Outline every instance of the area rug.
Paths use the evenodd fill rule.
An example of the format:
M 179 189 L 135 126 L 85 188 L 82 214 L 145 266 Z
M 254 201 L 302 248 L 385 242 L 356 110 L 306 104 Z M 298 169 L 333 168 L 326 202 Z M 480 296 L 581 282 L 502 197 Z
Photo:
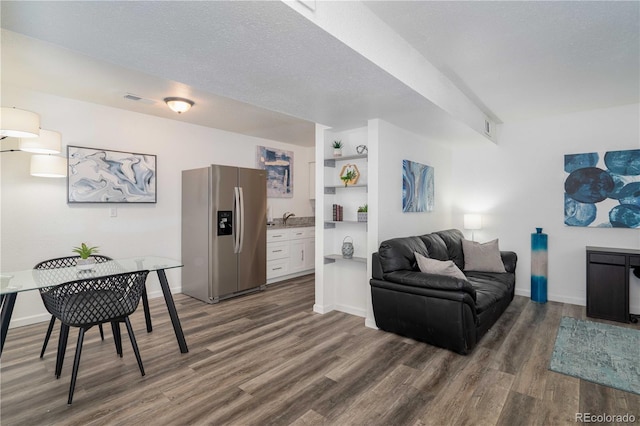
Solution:
M 553 371 L 640 395 L 640 330 L 633 329 L 577 319 L 568 317 L 563 317 L 560 324 L 549 368 Z

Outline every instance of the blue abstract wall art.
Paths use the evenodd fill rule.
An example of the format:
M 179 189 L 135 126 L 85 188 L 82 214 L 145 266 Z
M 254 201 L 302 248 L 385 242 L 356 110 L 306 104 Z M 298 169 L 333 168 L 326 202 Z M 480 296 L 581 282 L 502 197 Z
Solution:
M 293 198 L 293 152 L 258 146 L 257 149 L 257 168 L 267 170 L 267 197 L 278 198 Z
M 403 160 L 403 179 L 402 202 L 403 212 L 423 212 L 432 211 L 434 207 L 434 168 L 423 164 L 407 160 Z
M 601 153 L 586 153 L 565 155 L 564 169 L 567 174 L 564 184 L 565 192 L 564 208 L 565 212 L 565 224 L 570 226 L 593 227 L 640 228 L 640 149 L 635 150 L 611 151 Z
M 156 155 L 130 153 L 110 150 L 68 146 L 68 203 L 153 203 L 157 201 L 156 159 Z

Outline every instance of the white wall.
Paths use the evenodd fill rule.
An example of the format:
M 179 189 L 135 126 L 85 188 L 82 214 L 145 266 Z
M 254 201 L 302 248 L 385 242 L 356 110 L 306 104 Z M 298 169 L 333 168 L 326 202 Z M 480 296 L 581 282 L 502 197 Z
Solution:
M 462 227 L 462 215 L 466 212 L 480 212 L 483 216 L 483 229 L 476 232 L 476 240 L 483 241 L 499 237 L 501 249 L 512 250 L 519 255 L 516 292 L 523 295 L 530 295 L 530 265 L 531 261 L 530 238 L 536 227 L 542 227 L 549 236 L 549 266 L 548 299 L 582 305 L 586 305 L 586 245 L 640 249 L 640 231 L 636 229 L 615 229 L 570 227 L 564 225 L 564 154 L 640 148 L 640 104 L 621 107 L 591 111 L 536 120 L 502 125 L 499 136 L 500 144 L 494 147 L 455 149 L 453 160 L 453 176 L 456 195 L 453 219 L 456 227 Z M 633 312 L 640 312 L 640 280 L 631 276 L 631 306 Z
M 451 228 L 452 203 L 455 198 L 455 193 L 452 183 L 452 154 L 449 148 L 441 144 L 427 140 L 384 121 L 379 119 L 379 163 L 377 168 L 379 185 L 378 194 L 380 206 L 378 221 L 378 244 L 386 239 L 405 236 L 417 235 Z M 428 165 L 434 168 L 434 210 L 430 212 L 412 212 L 403 213 L 402 208 L 402 160 L 408 160 Z
M 110 217 L 109 209 L 115 205 L 81 205 L 67 204 L 66 179 L 35 178 L 29 175 L 30 155 L 22 152 L 3 153 L 1 172 L 1 237 L 0 270 L 7 271 L 28 269 L 43 259 L 71 255 L 71 248 L 83 242 L 100 247 L 102 253 L 114 257 L 127 257 L 145 254 L 181 259 L 181 171 L 214 163 L 254 168 L 256 164 L 256 146 L 260 145 L 294 151 L 294 199 L 269 199 L 274 217 L 280 217 L 284 211 L 293 211 L 298 217 L 313 215 L 308 188 L 308 161 L 314 161 L 314 148 L 306 148 L 150 116 L 12 87 L 3 82 L 2 103 L 40 113 L 41 127 L 62 132 L 63 145 L 74 145 L 157 155 L 158 179 L 158 203 L 153 205 L 117 204 L 117 217 Z M 21 325 L 48 319 L 37 292 L 26 292 L 18 297 L 11 326 Z M 167 271 L 173 291 L 180 291 L 180 271 Z M 160 295 L 156 276 L 149 276 L 149 290 L 152 295 Z M 16 139 L 8 138 L 2 142 L 2 150 L 16 144 Z

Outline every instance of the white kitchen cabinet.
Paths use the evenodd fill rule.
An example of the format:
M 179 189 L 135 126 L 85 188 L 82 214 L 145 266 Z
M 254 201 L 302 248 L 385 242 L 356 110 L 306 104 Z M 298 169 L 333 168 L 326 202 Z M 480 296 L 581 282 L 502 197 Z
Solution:
M 267 231 L 267 284 L 314 272 L 315 254 L 315 227 L 276 229 Z

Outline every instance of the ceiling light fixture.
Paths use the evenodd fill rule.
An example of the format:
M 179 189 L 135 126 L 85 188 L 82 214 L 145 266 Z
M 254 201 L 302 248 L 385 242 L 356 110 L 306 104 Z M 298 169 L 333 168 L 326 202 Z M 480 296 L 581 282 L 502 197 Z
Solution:
M 38 177 L 62 178 L 67 176 L 67 158 L 53 155 L 31 155 L 30 171 L 30 175 Z
M 29 111 L 18 109 L 14 107 L 2 107 L 0 111 L 0 139 L 3 139 L 7 137 L 30 138 L 39 136 L 40 118 L 38 114 Z
M 175 97 L 169 97 L 164 99 L 165 103 L 167 104 L 170 109 L 179 114 L 188 111 L 194 104 L 194 102 L 190 100 L 185 98 Z
M 25 139 L 20 139 L 19 146 L 19 150 L 39 154 L 57 154 L 61 152 L 61 135 L 59 132 L 42 129 L 40 131 L 40 137 Z

